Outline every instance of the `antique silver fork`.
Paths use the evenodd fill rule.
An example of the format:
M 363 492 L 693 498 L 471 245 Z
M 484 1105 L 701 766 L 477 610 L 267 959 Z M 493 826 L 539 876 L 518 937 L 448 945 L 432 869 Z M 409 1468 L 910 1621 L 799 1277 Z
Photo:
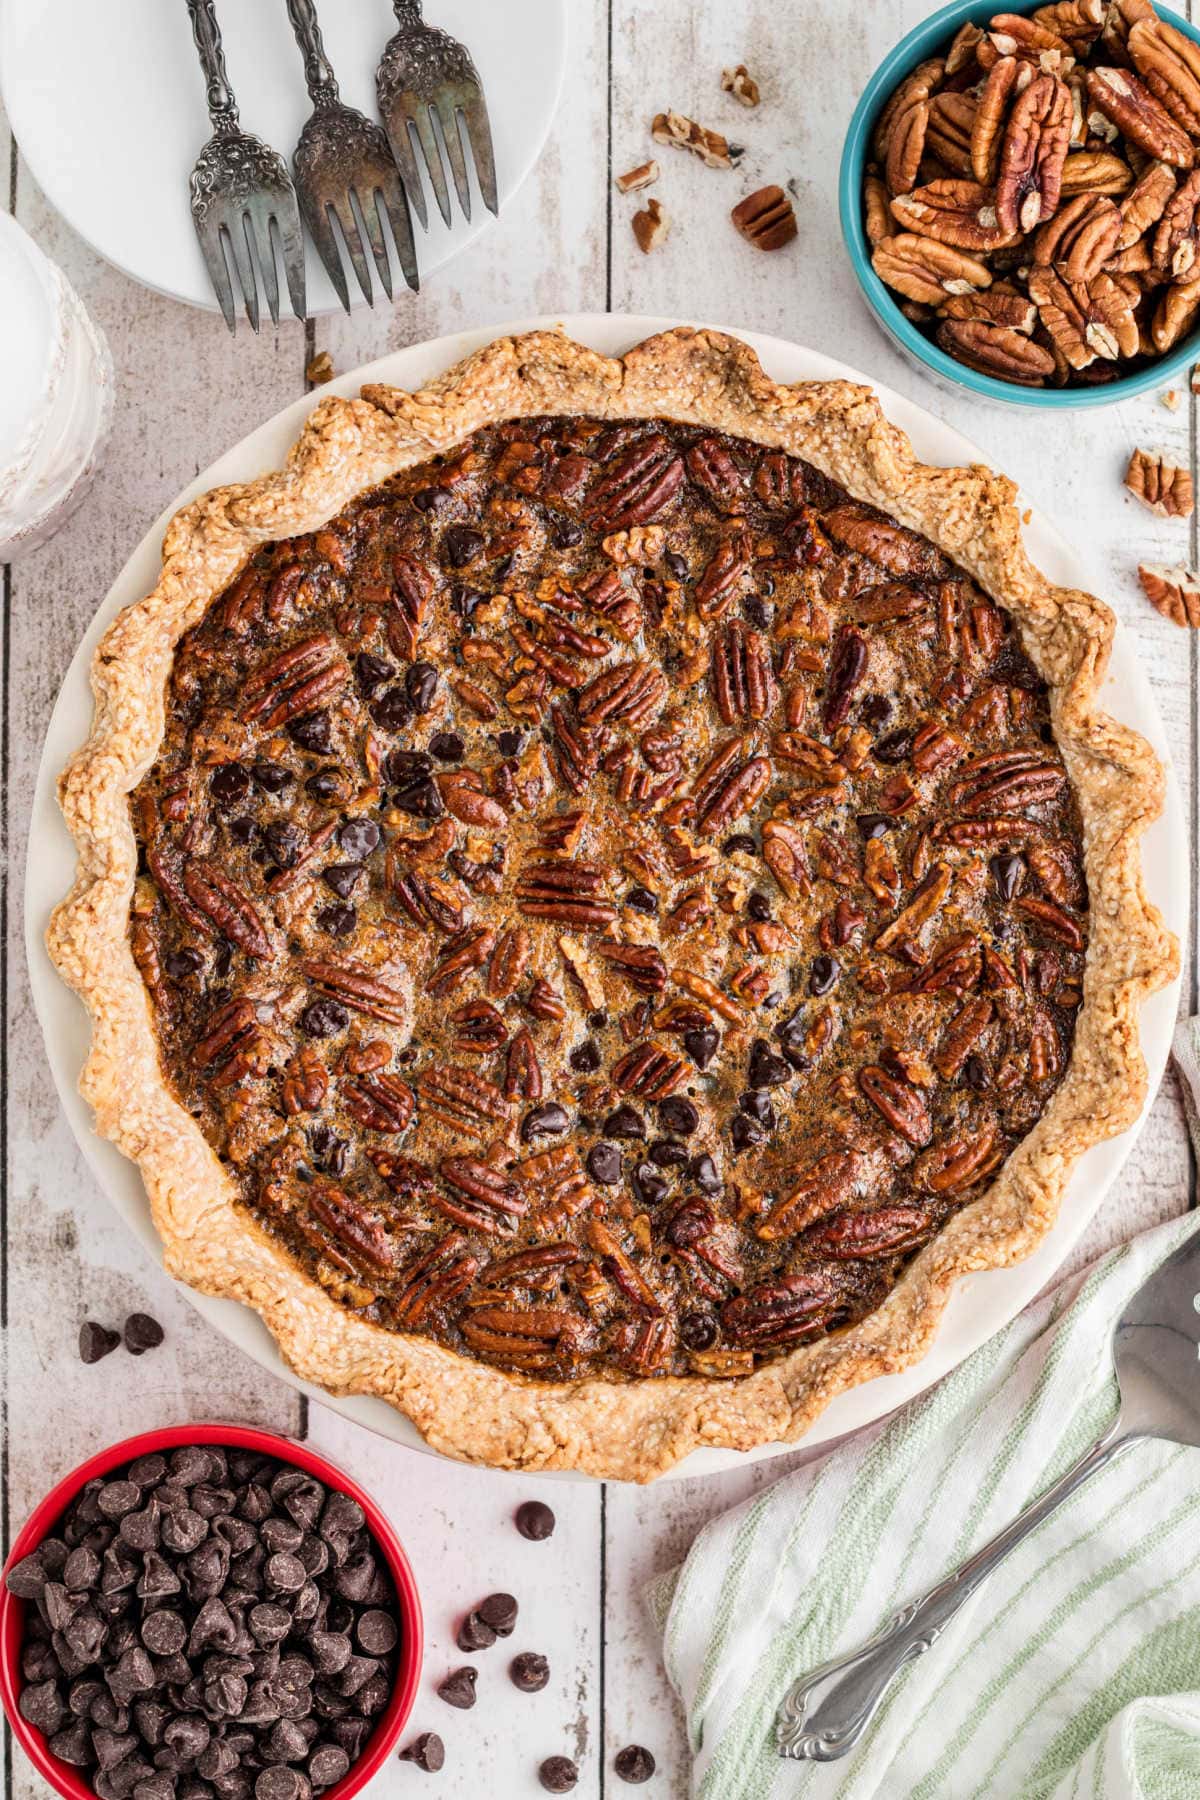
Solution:
M 1200 1448 L 1200 1233 L 1195 1233 L 1154 1272 L 1130 1300 L 1114 1332 L 1113 1349 L 1120 1399 L 1118 1415 L 1106 1433 L 1040 1497 L 956 1571 L 907 1606 L 869 1643 L 802 1676 L 786 1694 L 777 1718 L 776 1739 L 779 1755 L 798 1760 L 833 1761 L 847 1754 L 861 1738 L 900 1669 L 931 1649 L 955 1614 L 1009 1553 L 1096 1471 L 1133 1444 L 1151 1437 Z
M 193 34 L 206 80 L 208 109 L 214 132 L 201 151 L 190 178 L 191 208 L 195 228 L 221 311 L 231 332 L 236 328 L 236 307 L 226 253 L 233 261 L 251 328 L 259 330 L 258 275 L 262 278 L 272 322 L 279 323 L 279 290 L 276 266 L 276 236 L 279 241 L 292 308 L 298 319 L 306 316 L 303 239 L 295 190 L 284 159 L 258 138 L 240 129 L 238 110 L 227 75 L 213 0 L 187 0 Z
M 360 228 L 364 229 L 381 283 L 389 299 L 393 297 L 391 267 L 383 220 L 388 221 L 406 282 L 415 291 L 420 286 L 410 217 L 405 193 L 383 130 L 363 114 L 342 102 L 334 72 L 325 53 L 313 0 L 287 0 L 288 15 L 304 58 L 305 81 L 315 109 L 303 129 L 292 160 L 303 217 L 344 309 L 350 310 L 349 294 L 338 239 L 339 230 L 365 299 L 374 304 L 372 282 Z
M 392 0 L 400 28 L 386 45 L 376 76 L 378 106 L 396 162 L 422 226 L 427 226 L 427 207 L 411 134 L 416 132 L 441 214 L 447 226 L 451 219 L 449 191 L 434 121 L 436 116 L 464 214 L 471 219 L 470 186 L 460 126 L 460 113 L 474 158 L 479 187 L 486 206 L 495 215 L 498 211 L 497 186 L 489 115 L 477 69 L 466 47 L 447 33 L 422 22 L 421 0 Z

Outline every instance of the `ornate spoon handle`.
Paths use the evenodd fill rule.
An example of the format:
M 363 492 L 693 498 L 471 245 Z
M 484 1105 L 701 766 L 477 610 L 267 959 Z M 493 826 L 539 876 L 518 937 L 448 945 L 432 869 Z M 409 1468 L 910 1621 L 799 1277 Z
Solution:
M 335 104 L 339 97 L 338 84 L 332 67 L 325 53 L 318 18 L 313 0 L 286 0 L 288 15 L 304 58 L 305 81 L 311 98 L 316 106 Z
M 798 1760 L 833 1761 L 847 1754 L 858 1742 L 880 1706 L 891 1682 L 905 1665 L 932 1648 L 956 1612 L 1013 1549 L 1089 1477 L 1138 1436 L 1122 1432 L 1120 1419 L 1074 1466 L 960 1568 L 900 1611 L 871 1642 L 802 1676 L 787 1693 L 777 1716 L 776 1741 L 779 1755 Z
M 238 124 L 238 111 L 225 66 L 221 37 L 212 0 L 186 0 L 191 20 L 193 35 L 207 84 L 206 97 L 211 121 L 216 129 L 235 129 Z

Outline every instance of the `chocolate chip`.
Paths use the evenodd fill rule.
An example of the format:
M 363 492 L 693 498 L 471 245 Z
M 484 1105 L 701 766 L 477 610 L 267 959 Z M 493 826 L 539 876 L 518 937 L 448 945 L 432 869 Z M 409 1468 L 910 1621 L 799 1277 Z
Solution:
M 340 1673 L 346 1666 L 352 1654 L 352 1645 L 350 1637 L 343 1633 L 327 1631 L 316 1631 L 309 1636 L 308 1645 L 317 1674 L 326 1677 Z M 252 1615 L 250 1628 L 254 1628 Z
M 460 1623 L 455 1640 L 457 1647 L 464 1652 L 471 1653 L 490 1647 L 496 1642 L 497 1635 L 494 1629 L 483 1620 L 478 1611 L 471 1611 Z
M 378 848 L 381 837 L 379 826 L 372 820 L 364 818 L 354 818 L 347 821 L 340 826 L 336 834 L 337 843 L 347 859 L 354 863 L 362 863 Z
M 723 842 L 722 847 L 723 854 L 730 855 L 738 853 L 753 855 L 757 854 L 758 847 L 755 838 L 749 834 L 741 833 L 732 835 Z
M 907 759 L 913 748 L 915 733 L 910 729 L 899 729 L 877 740 L 873 746 L 872 753 L 876 760 L 889 765 L 899 764 Z
M 600 1142 L 591 1147 L 586 1160 L 587 1170 L 592 1179 L 601 1185 L 610 1186 L 619 1183 L 622 1173 L 622 1162 L 620 1150 L 615 1144 Z
M 781 1055 L 774 1051 L 766 1040 L 759 1038 L 752 1045 L 749 1059 L 748 1078 L 751 1088 L 762 1089 L 778 1086 L 789 1079 L 792 1071 Z
M 545 1759 L 539 1766 L 539 1780 L 544 1790 L 552 1794 L 563 1794 L 569 1792 L 576 1786 L 578 1779 L 578 1767 L 572 1760 L 563 1755 L 556 1755 Z
M 685 1050 L 697 1067 L 702 1070 L 708 1067 L 716 1053 L 720 1043 L 720 1035 L 712 1024 L 690 1029 L 684 1033 L 682 1042 Z
M 360 1616 L 357 1626 L 357 1639 L 361 1648 L 371 1656 L 378 1657 L 387 1655 L 397 1645 L 398 1633 L 394 1619 L 387 1613 L 379 1609 L 369 1609 Z
M 265 1567 L 265 1575 L 268 1586 L 282 1593 L 298 1593 L 306 1582 L 306 1570 L 299 1558 L 289 1552 L 279 1552 L 269 1557 Z
M 514 1516 L 516 1527 L 521 1536 L 533 1542 L 544 1541 L 553 1535 L 556 1523 L 555 1515 L 550 1507 L 541 1501 L 530 1501 L 520 1504 Z
M 353 932 L 356 926 L 358 916 L 355 908 L 343 905 L 335 905 L 321 909 L 316 915 L 314 922 L 319 929 L 336 937 L 346 936 Z
M 347 791 L 347 782 L 341 770 L 333 766 L 317 771 L 305 781 L 305 790 L 309 797 L 322 804 L 326 804 L 343 797 Z
M 648 1781 L 655 1771 L 656 1762 L 649 1750 L 639 1745 L 630 1745 L 619 1751 L 614 1761 L 614 1769 L 619 1778 L 630 1784 L 640 1784 Z
M 629 890 L 625 896 L 624 904 L 634 910 L 647 915 L 656 915 L 659 909 L 659 902 L 657 897 L 644 887 L 636 886 Z
M 404 686 L 397 683 L 384 691 L 370 706 L 371 719 L 383 730 L 393 732 L 401 731 L 412 723 L 412 710 Z
M 126 1349 L 135 1356 L 162 1345 L 165 1335 L 162 1325 L 150 1315 L 142 1312 L 135 1312 L 126 1319 L 124 1327 L 124 1340 Z
M 294 779 L 291 772 L 281 764 L 267 760 L 260 760 L 253 763 L 252 772 L 255 783 L 265 792 L 273 796 L 284 792 Z
M 583 539 L 584 529 L 579 522 L 571 518 L 563 517 L 556 521 L 552 533 L 552 540 L 556 548 L 563 549 L 575 546 Z
M 406 674 L 405 683 L 407 697 L 416 714 L 425 714 L 433 704 L 439 682 L 438 672 L 434 665 L 425 661 L 419 661 L 412 664 Z
M 90 1767 L 94 1759 L 91 1743 L 91 1736 L 87 1726 L 81 1719 L 52 1735 L 47 1744 L 51 1754 L 70 1766 L 82 1768 Z
M 14 1596 L 23 1600 L 36 1600 L 42 1593 L 46 1585 L 47 1578 L 39 1552 L 34 1552 L 24 1557 L 9 1569 L 5 1578 L 5 1586 Z
M 22 1688 L 18 1703 L 18 1709 L 25 1720 L 48 1736 L 57 1732 L 63 1724 L 67 1715 L 57 1682 L 52 1679 L 28 1684 Z
M 259 1772 L 254 1783 L 254 1800 L 305 1800 L 310 1792 L 308 1778 L 300 1771 L 281 1762 L 268 1767 Z
M 85 1364 L 94 1364 L 115 1349 L 121 1341 L 120 1334 L 107 1328 L 93 1320 L 86 1320 L 79 1330 L 79 1353 L 81 1361 Z
M 181 1614 L 164 1609 L 150 1613 L 143 1622 L 141 1632 L 143 1642 L 148 1651 L 155 1656 L 168 1656 L 182 1650 L 188 1635 L 186 1624 Z
M 562 1105 L 556 1102 L 546 1102 L 532 1109 L 526 1114 L 521 1127 L 521 1138 L 527 1142 L 537 1136 L 560 1135 L 570 1127 L 570 1116 Z
M 164 1548 L 178 1554 L 188 1554 L 195 1550 L 208 1535 L 208 1523 L 189 1506 L 170 1513 L 161 1521 L 161 1540 Z
M 663 1129 L 674 1136 L 685 1137 L 692 1135 L 699 1125 L 699 1111 L 691 1101 L 681 1096 L 671 1096 L 659 1103 L 658 1114 Z
M 524 742 L 524 733 L 515 729 L 507 729 L 499 732 L 496 741 L 501 754 L 506 757 L 513 757 L 519 754 Z
M 332 749 L 331 721 L 328 712 L 322 709 L 302 715 L 288 722 L 285 729 L 300 748 L 313 754 L 328 755 Z
M 438 1734 L 431 1732 L 422 1734 L 400 1752 L 400 1760 L 410 1761 L 426 1772 L 438 1772 L 444 1766 L 445 1752 L 443 1741 Z
M 630 1104 L 621 1104 L 605 1119 L 603 1128 L 606 1136 L 627 1139 L 643 1139 L 646 1134 L 646 1125 L 640 1114 Z
M 652 1162 L 645 1162 L 637 1165 L 631 1176 L 631 1185 L 635 1199 L 641 1207 L 648 1207 L 660 1204 L 669 1191 L 669 1183 Z
M 322 1789 L 333 1785 L 345 1776 L 350 1766 L 350 1758 L 345 1749 L 335 1744 L 325 1743 L 316 1746 L 309 1757 L 307 1768 L 309 1778 L 315 1789 Z
M 716 1323 L 710 1315 L 694 1311 L 683 1314 L 680 1320 L 679 1331 L 681 1343 L 688 1349 L 694 1351 L 704 1351 L 709 1349 L 717 1342 L 718 1330 Z
M 603 1060 L 601 1051 L 594 1039 L 589 1038 L 570 1052 L 569 1061 L 571 1068 L 579 1073 L 592 1073 L 600 1068 Z
M 650 1144 L 648 1153 L 651 1161 L 661 1168 L 685 1168 L 689 1161 L 688 1152 L 684 1144 L 668 1139 L 658 1139 Z
M 519 1610 L 517 1601 L 510 1593 L 498 1592 L 489 1595 L 481 1602 L 477 1610 L 484 1622 L 492 1628 L 499 1637 L 508 1637 L 514 1629 Z
M 441 547 L 445 559 L 453 569 L 460 569 L 477 557 L 483 548 L 484 538 L 478 530 L 463 524 L 455 524 L 448 527 L 442 536 Z
M 194 948 L 185 946 L 176 951 L 168 953 L 164 959 L 164 967 L 169 977 L 175 981 L 182 981 L 199 973 L 204 965 L 204 959 L 201 953 Z
M 547 1659 L 538 1652 L 523 1652 L 514 1658 L 508 1670 L 513 1683 L 520 1691 L 531 1693 L 544 1689 L 549 1682 L 550 1671 Z
M 459 733 L 446 731 L 435 734 L 429 741 L 429 751 L 437 760 L 452 764 L 461 762 L 465 754 L 465 741 Z
M 987 1063 L 980 1055 L 972 1054 L 966 1058 L 963 1070 L 963 1080 L 965 1085 L 976 1091 L 982 1092 L 987 1091 L 991 1084 L 991 1077 Z
M 821 996 L 829 992 L 837 982 L 840 974 L 839 963 L 829 955 L 823 954 L 814 958 L 810 966 L 809 983 L 809 992 L 815 996 Z
M 453 1671 L 443 1679 L 436 1692 L 445 1703 L 457 1709 L 468 1710 L 476 1704 L 476 1692 L 477 1670 L 468 1664 Z
M 485 594 L 469 589 L 462 585 L 455 585 L 451 593 L 451 607 L 458 617 L 465 621 L 469 619 L 475 610 L 486 598 Z
M 128 1513 L 141 1505 L 141 1493 L 136 1484 L 125 1480 L 114 1480 L 105 1483 L 100 1490 L 97 1499 L 99 1510 L 107 1519 L 118 1520 Z
M 210 790 L 219 807 L 226 808 L 239 804 L 247 795 L 251 786 L 251 776 L 248 770 L 238 762 L 228 762 L 217 766 L 210 778 Z
M 704 1193 L 714 1195 L 722 1193 L 724 1184 L 719 1171 L 711 1155 L 703 1154 L 693 1160 L 689 1167 L 689 1176 Z
M 741 1151 L 766 1141 L 768 1134 L 764 1126 L 757 1121 L 740 1113 L 734 1119 L 731 1128 L 731 1139 L 735 1149 Z
M 896 821 L 887 815 L 878 813 L 863 813 L 856 816 L 856 824 L 859 832 L 864 839 L 874 839 L 883 835 L 894 827 Z
M 345 1008 L 338 1002 L 328 999 L 320 999 L 311 1002 L 298 1017 L 300 1026 L 307 1036 L 320 1039 L 333 1036 L 345 1030 L 349 1021 Z
M 1020 854 L 997 854 L 990 859 L 989 868 L 999 896 L 1005 902 L 1011 901 L 1019 891 L 1026 871 L 1025 859 Z
M 262 833 L 263 844 L 268 853 L 281 870 L 291 869 L 297 861 L 304 842 L 304 834 L 294 822 L 287 820 L 274 820 L 265 826 Z

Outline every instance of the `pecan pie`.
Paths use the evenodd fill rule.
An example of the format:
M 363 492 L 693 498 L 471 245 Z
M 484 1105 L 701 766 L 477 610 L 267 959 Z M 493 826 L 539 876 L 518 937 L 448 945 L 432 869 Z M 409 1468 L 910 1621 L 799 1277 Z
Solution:
M 774 385 L 745 345 L 710 332 L 675 331 L 610 361 L 554 333 L 496 342 L 419 395 L 377 387 L 320 402 L 284 472 L 197 501 L 168 530 L 159 587 L 116 621 L 97 654 L 95 732 L 62 779 L 63 806 L 81 849 L 79 882 L 49 932 L 56 964 L 92 1007 L 95 1040 L 83 1083 L 101 1130 L 141 1164 L 173 1272 L 257 1307 L 298 1370 L 336 1390 L 378 1393 L 408 1413 L 437 1447 L 481 1461 L 647 1478 L 700 1444 L 744 1446 L 798 1435 L 837 1390 L 923 1353 L 956 1274 L 1022 1256 L 1049 1226 L 1074 1160 L 1136 1116 L 1144 1091 L 1137 1006 L 1173 970 L 1176 948 L 1142 891 L 1136 838 L 1159 807 L 1162 771 L 1145 743 L 1096 709 L 1112 620 L 1093 598 L 1051 587 L 1024 558 L 1010 483 L 985 471 L 921 466 L 867 390 L 844 384 Z

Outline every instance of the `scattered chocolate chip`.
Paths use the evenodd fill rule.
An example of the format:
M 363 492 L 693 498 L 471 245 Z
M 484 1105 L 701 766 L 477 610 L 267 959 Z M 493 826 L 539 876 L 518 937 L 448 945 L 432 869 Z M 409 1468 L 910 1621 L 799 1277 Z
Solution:
M 372 1657 L 384 1657 L 394 1649 L 398 1641 L 398 1632 L 394 1619 L 383 1610 L 371 1608 L 360 1616 L 357 1626 L 357 1639 L 362 1650 Z M 481 1606 L 480 1613 L 488 1617 Z M 495 1624 L 494 1620 L 488 1619 L 488 1623 Z
M 337 897 L 344 901 L 349 899 L 358 881 L 364 877 L 365 872 L 359 863 L 340 863 L 328 866 L 322 873 L 321 879 Z
M 331 721 L 328 712 L 322 709 L 305 714 L 290 721 L 285 728 L 299 748 L 314 754 L 327 755 L 332 751 Z
M 135 1312 L 126 1319 L 124 1327 L 124 1340 L 126 1349 L 136 1356 L 161 1345 L 166 1334 L 160 1323 L 150 1315 L 142 1312 Z
M 319 909 L 315 917 L 315 923 L 319 929 L 336 937 L 349 935 L 355 928 L 357 921 L 357 909 L 342 904 Z
M 891 765 L 899 764 L 907 759 L 913 748 L 915 733 L 910 729 L 899 729 L 876 741 L 871 752 L 876 760 Z
M 622 1162 L 620 1150 L 615 1144 L 601 1142 L 594 1145 L 589 1152 L 586 1161 L 587 1172 L 595 1182 L 607 1186 L 615 1185 L 620 1181 L 622 1172 Z
M 991 1084 L 991 1078 L 987 1063 L 983 1058 L 975 1053 L 967 1057 L 963 1069 L 963 1078 L 965 1085 L 978 1092 L 987 1091 Z
M 468 620 L 476 609 L 486 597 L 483 593 L 471 590 L 461 585 L 456 585 L 452 591 L 450 604 L 454 612 L 464 621 Z
M 563 517 L 555 523 L 552 534 L 553 542 L 556 548 L 563 549 L 575 546 L 582 540 L 584 533 L 582 525 L 576 520 Z
M 604 1121 L 603 1129 L 606 1136 L 627 1139 L 643 1139 L 646 1134 L 645 1122 L 635 1108 L 623 1102 Z
M 405 682 L 406 695 L 414 711 L 418 714 L 425 714 L 433 704 L 439 682 L 438 670 L 430 662 L 420 661 L 411 665 L 406 675 Z
M 636 911 L 649 915 L 656 915 L 659 909 L 659 902 L 657 897 L 644 887 L 636 886 L 629 890 L 625 896 L 624 904 Z
M 739 1113 L 733 1120 L 731 1128 L 731 1138 L 734 1148 L 740 1152 L 765 1141 L 768 1135 L 764 1125 L 754 1119 Z
M 1019 892 L 1026 869 L 1025 859 L 1020 854 L 997 854 L 990 859 L 989 868 L 999 896 L 1005 902 L 1011 901 Z
M 837 982 L 840 972 L 840 967 L 836 960 L 827 954 L 821 954 L 814 958 L 810 967 L 809 982 L 809 992 L 815 996 L 821 996 L 829 992 Z
M 689 1167 L 689 1176 L 704 1193 L 718 1196 L 723 1190 L 723 1180 L 711 1155 L 703 1154 L 693 1160 Z
M 773 1049 L 767 1040 L 759 1038 L 752 1045 L 749 1059 L 748 1078 L 751 1089 L 765 1089 L 780 1085 L 790 1078 L 792 1071 L 782 1056 Z
M 515 1524 L 520 1535 L 531 1541 L 539 1542 L 548 1539 L 554 1532 L 556 1521 L 554 1513 L 549 1506 L 538 1500 L 521 1503 L 515 1514 Z
M 310 1038 L 325 1038 L 335 1035 L 346 1029 L 349 1021 L 348 1013 L 338 1002 L 327 999 L 319 999 L 309 1004 L 299 1016 L 300 1027 Z
M 671 576 L 677 581 L 682 581 L 686 579 L 688 572 L 688 566 L 686 558 L 676 550 L 667 550 L 663 558 L 664 564 Z
M 480 1604 L 477 1610 L 479 1615 L 495 1632 L 498 1637 L 508 1637 L 514 1629 L 519 1610 L 517 1600 L 509 1593 L 497 1592 L 486 1597 Z
M 441 546 L 445 559 L 452 569 L 461 569 L 478 556 L 483 548 L 484 540 L 482 534 L 471 526 L 456 524 L 448 527 L 442 537 Z
M 673 1135 L 686 1138 L 694 1133 L 700 1123 L 698 1109 L 691 1101 L 681 1096 L 671 1096 L 659 1103 L 658 1114 L 662 1128 Z
M 529 1693 L 538 1692 L 547 1686 L 550 1676 L 549 1664 L 545 1656 L 535 1652 L 523 1652 L 514 1658 L 508 1671 L 512 1682 L 520 1691 Z
M 179 982 L 199 973 L 204 965 L 204 959 L 200 952 L 188 945 L 168 954 L 164 959 L 164 968 L 171 979 Z
M 438 733 L 429 740 L 429 751 L 437 760 L 448 763 L 460 763 L 465 755 L 465 741 L 459 733 L 448 731 Z
M 539 1767 L 539 1780 L 544 1790 L 552 1794 L 564 1794 L 574 1789 L 578 1780 L 578 1767 L 572 1760 L 562 1755 L 555 1755 L 544 1760 Z
M 593 1073 L 602 1066 L 602 1054 L 600 1048 L 593 1039 L 589 1038 L 570 1052 L 569 1062 L 572 1069 L 580 1073 Z
M 350 1766 L 350 1757 L 340 1745 L 326 1743 L 319 1745 L 312 1751 L 307 1764 L 307 1772 L 314 1789 L 323 1789 L 333 1785 L 345 1776 Z
M 712 1347 L 717 1341 L 718 1329 L 715 1320 L 709 1315 L 693 1311 L 683 1315 L 679 1325 L 680 1340 L 687 1349 L 694 1351 L 704 1351 Z
M 683 1047 L 697 1067 L 702 1070 L 708 1067 L 716 1053 L 720 1043 L 720 1035 L 713 1025 L 705 1025 L 687 1030 L 683 1036 Z
M 506 729 L 499 732 L 496 739 L 498 748 L 502 756 L 511 757 L 518 755 L 524 742 L 524 735 L 521 731 L 514 729 Z
M 446 1676 L 436 1690 L 439 1697 L 447 1704 L 459 1710 L 469 1710 L 476 1704 L 477 1670 L 469 1665 L 456 1669 Z
M 737 853 L 753 855 L 757 853 L 758 846 L 755 839 L 752 835 L 744 833 L 737 833 L 724 840 L 722 847 L 723 854 L 730 855 Z
M 747 911 L 752 919 L 759 922 L 764 922 L 770 920 L 772 915 L 772 909 L 770 900 L 766 894 L 756 890 L 751 893 L 747 902 Z
M 369 698 L 376 690 L 387 682 L 394 672 L 393 665 L 384 658 L 370 652 L 363 652 L 356 657 L 354 665 L 356 681 L 361 691 Z
M 303 833 L 294 822 L 287 820 L 273 820 L 263 828 L 262 837 L 265 850 L 281 870 L 289 869 L 295 865 L 304 842 Z
M 670 1139 L 658 1139 L 650 1144 L 648 1151 L 651 1161 L 661 1168 L 685 1168 L 689 1161 L 689 1156 L 685 1145 Z
M 657 1206 L 664 1199 L 669 1191 L 669 1183 L 652 1162 L 638 1164 L 631 1175 L 631 1185 L 635 1199 L 641 1207 Z
M 546 1102 L 532 1109 L 526 1114 L 521 1127 L 521 1138 L 527 1142 L 537 1136 L 560 1135 L 570 1127 L 570 1116 L 562 1105 L 556 1102 Z
M 342 824 L 336 834 L 336 840 L 341 851 L 351 863 L 362 863 L 377 849 L 381 840 L 380 828 L 373 820 L 362 818 L 353 818 Z
M 88 1320 L 80 1327 L 79 1342 L 79 1353 L 81 1361 L 86 1364 L 94 1364 L 115 1349 L 121 1341 L 120 1333 L 109 1329 L 95 1321 Z
M 210 779 L 210 789 L 219 806 L 223 809 L 229 808 L 243 801 L 251 788 L 251 774 L 241 763 L 229 762 L 220 765 L 215 769 Z
M 878 838 L 895 827 L 896 821 L 887 815 L 878 813 L 864 813 L 856 816 L 856 825 L 861 836 L 866 840 Z
M 430 1732 L 422 1734 L 400 1752 L 400 1760 L 410 1761 L 426 1772 L 434 1773 L 441 1770 L 445 1761 L 445 1751 L 443 1742 L 438 1734 Z
M 496 1642 L 497 1635 L 494 1629 L 483 1620 L 477 1611 L 471 1611 L 461 1622 L 455 1638 L 457 1647 L 464 1652 L 471 1653 L 490 1647 Z
M 403 730 L 412 722 L 412 711 L 405 688 L 398 683 L 386 689 L 370 706 L 371 719 L 384 730 L 393 732 Z
M 639 1745 L 630 1745 L 619 1751 L 614 1761 L 614 1769 L 619 1778 L 630 1784 L 643 1784 L 655 1773 L 656 1764 L 655 1759 L 649 1750 Z

